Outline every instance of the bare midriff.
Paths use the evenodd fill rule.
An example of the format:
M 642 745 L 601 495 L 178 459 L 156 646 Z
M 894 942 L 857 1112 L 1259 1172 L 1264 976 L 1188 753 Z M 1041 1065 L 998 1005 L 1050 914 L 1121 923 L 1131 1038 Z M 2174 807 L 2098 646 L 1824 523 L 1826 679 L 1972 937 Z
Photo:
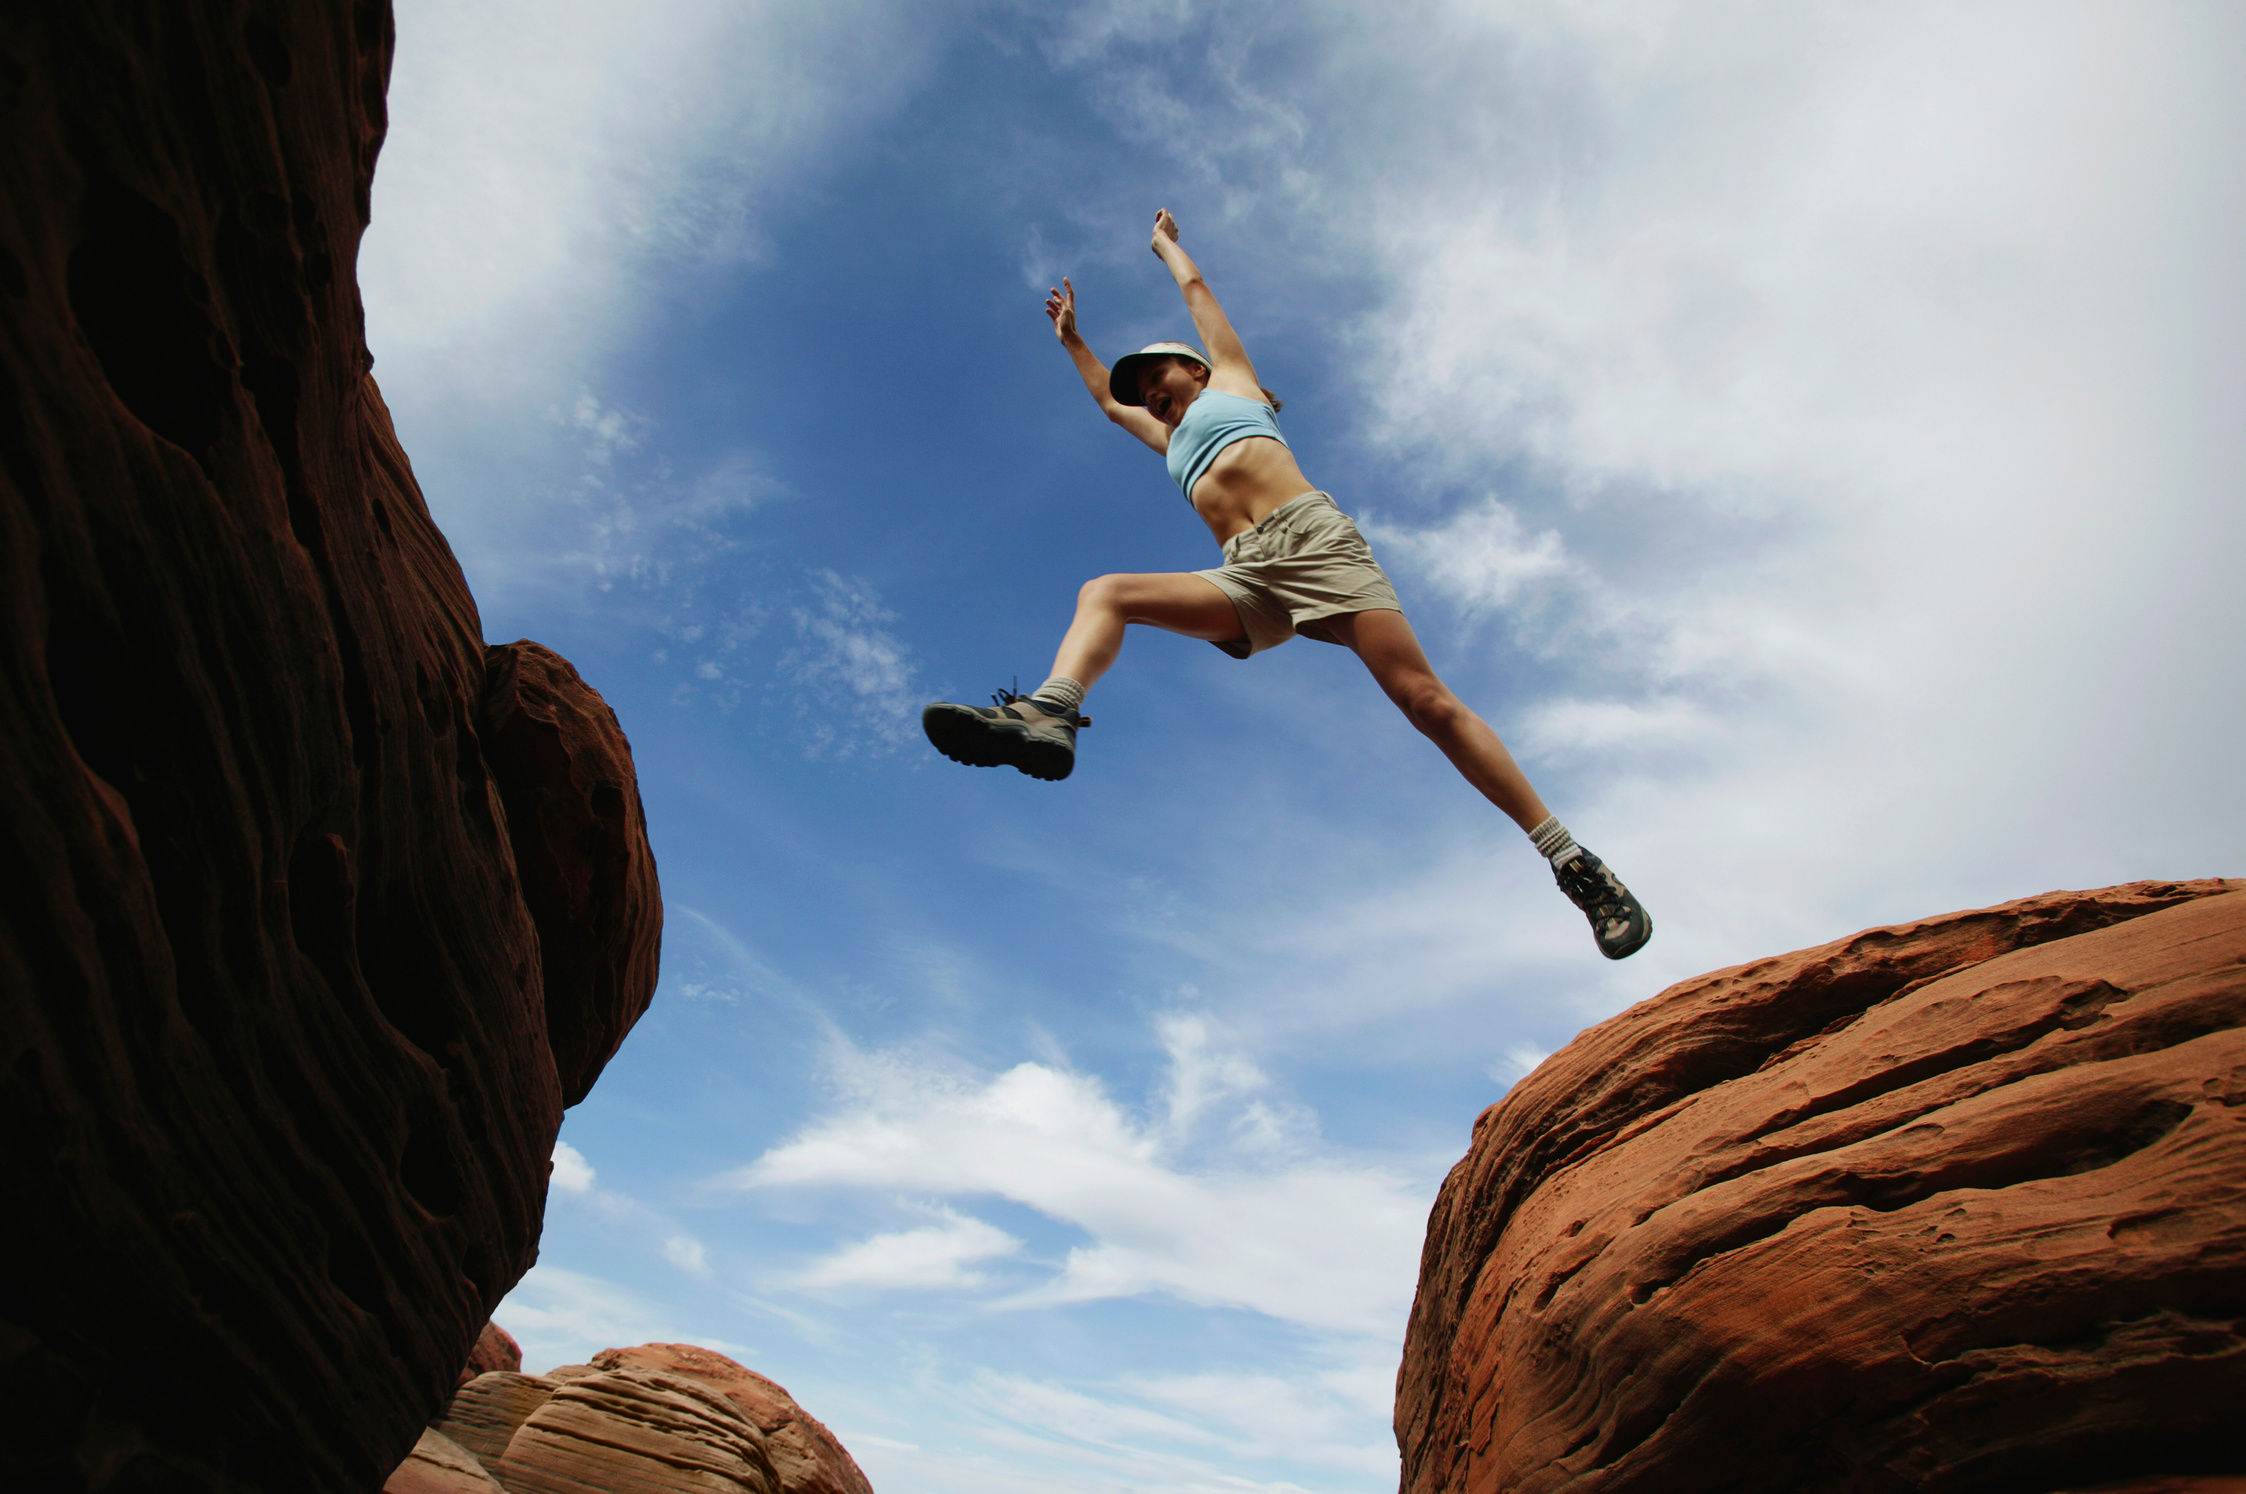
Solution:
M 1196 482 L 1190 501 L 1220 545 L 1254 526 L 1286 502 L 1314 490 L 1285 444 L 1267 437 L 1251 435 L 1224 448 Z

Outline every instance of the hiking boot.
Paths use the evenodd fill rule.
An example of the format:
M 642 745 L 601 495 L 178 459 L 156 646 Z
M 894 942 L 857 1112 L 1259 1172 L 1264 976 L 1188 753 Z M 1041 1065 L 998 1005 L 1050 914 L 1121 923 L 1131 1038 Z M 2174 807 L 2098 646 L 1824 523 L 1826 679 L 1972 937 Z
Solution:
M 1056 711 L 1053 707 L 1007 690 L 993 694 L 993 708 L 943 702 L 932 703 L 923 709 L 923 728 L 931 743 L 949 759 L 972 766 L 1013 766 L 1030 777 L 1053 782 L 1067 778 L 1074 767 L 1076 730 L 1089 725 L 1091 719 L 1073 711 Z
M 1600 952 L 1612 961 L 1625 958 L 1647 944 L 1652 932 L 1652 919 L 1625 886 L 1596 856 L 1580 848 L 1578 854 L 1554 872 L 1559 886 L 1589 920 Z

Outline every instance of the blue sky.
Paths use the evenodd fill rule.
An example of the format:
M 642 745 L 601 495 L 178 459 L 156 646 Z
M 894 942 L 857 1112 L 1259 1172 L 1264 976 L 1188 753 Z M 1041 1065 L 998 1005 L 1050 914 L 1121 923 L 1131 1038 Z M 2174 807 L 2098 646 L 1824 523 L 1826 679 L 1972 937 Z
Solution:
M 950 4 L 400 0 L 391 121 L 360 268 L 378 377 L 495 641 L 532 636 L 569 655 L 631 735 L 669 907 L 656 1003 L 562 1135 L 541 1263 L 500 1312 L 538 1368 L 655 1337 L 717 1346 L 784 1383 L 842 1435 L 882 1490 L 1377 1490 L 1395 1479 L 1388 1401 L 1428 1203 L 1481 1108 L 1578 1029 L 1689 974 L 1895 920 L 2067 886 L 2246 871 L 2240 782 L 2246 216 L 2245 22 L 2228 6 Z M 1168 205 L 1274 389 L 1302 465 L 1374 538 L 1440 671 L 1508 737 L 1555 809 L 1641 893 L 1659 928 L 1644 954 L 1610 967 L 1537 858 L 1384 703 L 1346 651 L 1302 641 L 1243 665 L 1200 643 L 1134 631 L 1066 784 L 950 765 L 919 738 L 918 706 L 1041 679 L 1080 582 L 1100 572 L 1204 568 L 1215 549 L 1154 458 L 1099 418 L 1050 334 L 1041 295 L 1066 272 L 1105 357 L 1189 328 L 1145 234 Z

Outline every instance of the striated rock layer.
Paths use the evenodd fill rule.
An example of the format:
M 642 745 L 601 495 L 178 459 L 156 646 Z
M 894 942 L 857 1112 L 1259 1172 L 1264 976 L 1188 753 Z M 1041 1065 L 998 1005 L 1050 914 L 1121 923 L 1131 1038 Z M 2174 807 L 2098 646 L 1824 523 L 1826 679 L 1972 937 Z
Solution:
M 715 1352 L 683 1344 L 651 1344 L 599 1353 L 590 1364 L 565 1366 L 538 1377 L 500 1370 L 481 1374 L 459 1389 L 440 1419 L 384 1486 L 389 1494 L 449 1494 L 454 1480 L 489 1474 L 510 1494 L 872 1494 L 869 1482 L 840 1442 L 776 1383 Z
M 487 651 L 462 574 L 430 518 L 369 371 L 353 269 L 383 125 L 392 22 L 382 0 L 241 0 L 219 6 L 80 0 L 8 8 L 0 26 L 0 678 L 0 1189 L 10 1216 L 0 1319 L 0 1488 L 372 1489 L 444 1401 L 493 1306 L 535 1257 L 550 1147 L 565 1103 L 584 1092 L 651 993 L 660 912 L 626 744 L 606 708 L 563 662 L 531 643 Z
M 1688 981 L 1584 1033 L 1484 1114 L 1432 1211 L 1395 1412 L 1406 1492 L 1731 1490 L 2036 1491 L 2083 1487 L 2217 1489 L 2246 1467 L 2235 1415 L 2246 1399 L 2246 883 L 2202 880 L 2056 894 L 1886 929 Z
M 594 1357 L 593 1365 L 604 1370 L 637 1369 L 692 1379 L 724 1396 L 766 1438 L 766 1450 L 785 1494 L 872 1494 L 870 1483 L 846 1449 L 825 1425 L 807 1412 L 777 1383 L 713 1351 L 685 1344 L 647 1344 L 636 1348 L 606 1350 Z

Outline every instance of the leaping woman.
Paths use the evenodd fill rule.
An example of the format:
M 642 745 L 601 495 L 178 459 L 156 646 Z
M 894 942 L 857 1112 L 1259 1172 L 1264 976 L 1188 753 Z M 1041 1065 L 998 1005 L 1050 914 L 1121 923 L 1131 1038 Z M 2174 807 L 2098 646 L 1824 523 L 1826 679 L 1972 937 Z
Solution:
M 976 766 L 1012 765 L 1031 777 L 1060 781 L 1072 772 L 1084 693 L 1114 665 L 1130 623 L 1203 639 L 1241 660 L 1298 635 L 1351 648 L 1413 725 L 1437 745 L 1472 786 L 1517 823 L 1553 867 L 1559 886 L 1589 918 L 1599 948 L 1610 960 L 1629 956 L 1650 939 L 1652 921 L 1630 891 L 1553 816 L 1494 731 L 1440 680 L 1427 659 L 1390 583 L 1354 523 L 1304 477 L 1276 423 L 1279 401 L 1261 386 L 1243 345 L 1163 210 L 1156 217 L 1151 248 L 1173 274 L 1208 355 L 1176 341 L 1155 343 L 1105 369 L 1078 333 L 1072 284 L 1050 293 L 1045 309 L 1091 395 L 1109 419 L 1166 457 L 1169 472 L 1222 547 L 1224 565 L 1200 572 L 1105 575 L 1086 583 L 1047 680 L 1027 696 L 1001 691 L 991 708 L 940 702 L 925 707 L 922 723 L 932 744 L 953 760 Z

